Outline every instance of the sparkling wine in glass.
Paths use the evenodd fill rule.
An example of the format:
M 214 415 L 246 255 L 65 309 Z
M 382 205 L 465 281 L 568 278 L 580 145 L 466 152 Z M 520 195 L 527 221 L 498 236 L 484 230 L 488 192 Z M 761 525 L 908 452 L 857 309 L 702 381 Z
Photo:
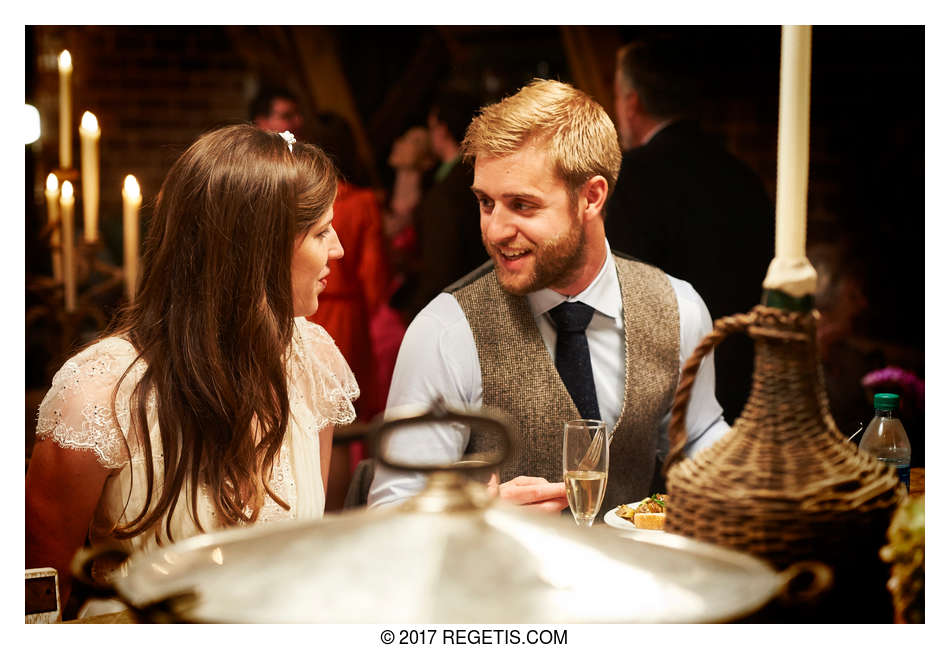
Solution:
M 564 479 L 568 501 L 576 523 L 581 526 L 590 528 L 602 505 L 606 488 L 609 459 L 609 449 L 605 422 L 598 420 L 572 420 L 564 424 L 563 459 Z

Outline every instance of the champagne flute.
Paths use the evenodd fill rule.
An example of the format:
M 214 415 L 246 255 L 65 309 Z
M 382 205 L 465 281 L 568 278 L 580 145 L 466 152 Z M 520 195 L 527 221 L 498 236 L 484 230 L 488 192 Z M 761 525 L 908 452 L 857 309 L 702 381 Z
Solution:
M 569 421 L 564 424 L 563 457 L 564 479 L 568 501 L 577 526 L 587 527 L 591 526 L 602 505 L 606 488 L 609 459 L 609 440 L 607 439 L 605 421 L 583 419 Z

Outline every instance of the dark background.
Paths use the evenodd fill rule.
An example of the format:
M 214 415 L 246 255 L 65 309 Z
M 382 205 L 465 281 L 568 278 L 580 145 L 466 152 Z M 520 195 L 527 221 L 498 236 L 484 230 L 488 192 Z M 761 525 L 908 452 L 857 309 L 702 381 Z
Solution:
M 49 271 L 49 254 L 36 235 L 45 222 L 43 182 L 58 160 L 58 83 L 56 56 L 65 47 L 73 54 L 74 125 L 85 109 L 94 112 L 100 121 L 102 256 L 121 265 L 121 184 L 125 174 L 135 174 L 143 189 L 142 221 L 148 221 L 150 205 L 172 160 L 201 133 L 216 126 L 247 120 L 247 104 L 259 84 L 278 83 L 298 93 L 305 114 L 334 109 L 349 118 L 361 142 L 360 151 L 382 196 L 393 179 L 386 160 L 394 139 L 412 125 L 424 125 L 429 103 L 438 89 L 447 83 L 472 90 L 486 103 L 511 93 L 533 77 L 559 78 L 590 92 L 613 115 L 612 79 L 615 47 L 635 38 L 667 32 L 693 51 L 705 81 L 702 108 L 703 125 L 756 171 L 774 201 L 775 189 L 780 27 L 673 27 L 349 26 L 333 27 L 227 26 L 27 26 L 26 31 L 26 101 L 40 110 L 44 136 L 26 150 L 26 308 L 36 307 L 43 299 L 28 287 Z M 868 406 L 854 383 L 866 369 L 895 363 L 924 377 L 924 243 L 924 27 L 823 27 L 813 29 L 811 143 L 808 219 L 809 256 L 818 270 L 828 313 L 839 301 L 835 286 L 846 275 L 857 281 L 867 301 L 827 361 L 833 411 L 843 431 Z M 28 326 L 26 334 L 27 429 L 35 423 L 35 406 L 56 370 L 78 343 L 97 334 L 93 326 L 67 341 L 48 319 Z M 119 291 L 102 297 L 106 315 L 123 300 Z M 74 157 L 78 166 L 78 135 L 74 134 Z

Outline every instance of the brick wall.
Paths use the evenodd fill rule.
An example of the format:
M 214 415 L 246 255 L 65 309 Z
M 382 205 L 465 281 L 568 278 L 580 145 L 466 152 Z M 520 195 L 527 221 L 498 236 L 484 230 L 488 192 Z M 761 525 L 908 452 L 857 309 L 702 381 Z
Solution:
M 201 132 L 221 124 L 244 120 L 247 102 L 245 89 L 250 80 L 246 68 L 221 27 L 41 26 L 33 28 L 36 57 L 32 80 L 32 100 L 40 111 L 43 134 L 36 158 L 36 184 L 39 189 L 39 216 L 43 215 L 42 187 L 46 174 L 58 164 L 58 77 L 56 57 L 62 49 L 69 49 L 73 59 L 73 114 L 74 166 L 78 168 L 78 124 L 84 110 L 91 110 L 97 117 L 102 133 L 101 141 L 100 220 L 106 239 L 121 256 L 121 188 L 125 175 L 134 173 L 143 190 L 143 219 L 147 219 L 150 206 L 171 163 Z

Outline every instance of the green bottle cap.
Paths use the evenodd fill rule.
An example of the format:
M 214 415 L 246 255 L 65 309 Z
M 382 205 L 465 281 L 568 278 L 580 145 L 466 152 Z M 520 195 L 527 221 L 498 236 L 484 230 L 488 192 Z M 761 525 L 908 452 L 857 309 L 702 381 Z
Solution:
M 874 406 L 875 410 L 896 410 L 899 404 L 900 399 L 899 395 L 892 393 L 876 393 L 874 396 Z

